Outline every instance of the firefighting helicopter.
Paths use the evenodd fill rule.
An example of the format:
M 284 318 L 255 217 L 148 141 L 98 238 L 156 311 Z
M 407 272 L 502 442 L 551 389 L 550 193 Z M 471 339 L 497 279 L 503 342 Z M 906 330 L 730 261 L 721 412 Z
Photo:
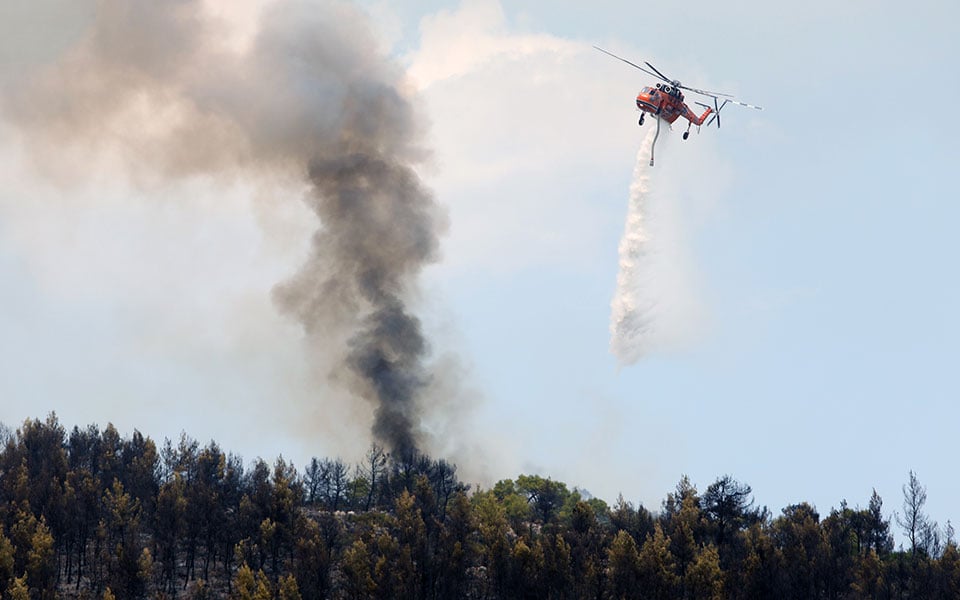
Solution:
M 720 128 L 720 110 L 729 103 L 759 110 L 763 107 L 737 101 L 729 94 L 707 91 L 683 85 L 679 81 L 668 78 L 649 62 L 644 63 L 652 72 L 632 62 L 594 45 L 594 48 L 610 56 L 628 64 L 650 75 L 660 79 L 665 83 L 656 83 L 655 87 L 647 86 L 640 91 L 636 99 L 637 108 L 641 111 L 638 125 L 643 126 L 645 114 L 652 114 L 657 121 L 657 129 L 651 149 L 650 166 L 654 166 L 654 147 L 659 134 L 661 120 L 665 120 L 671 125 L 681 116 L 688 120 L 688 127 L 681 137 L 685 140 L 689 137 L 690 129 L 695 124 L 699 129 L 709 116 L 708 127 L 715 121 Z M 684 102 L 684 97 L 681 90 L 687 90 L 713 99 L 713 107 L 700 102 L 694 102 L 706 109 L 698 117 Z

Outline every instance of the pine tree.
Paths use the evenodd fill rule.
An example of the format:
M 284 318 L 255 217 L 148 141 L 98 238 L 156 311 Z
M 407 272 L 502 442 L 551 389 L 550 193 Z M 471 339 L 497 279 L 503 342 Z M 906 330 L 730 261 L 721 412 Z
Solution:
M 311 520 L 305 520 L 297 540 L 293 564 L 293 571 L 299 586 L 299 592 L 305 600 L 321 600 L 329 595 L 330 582 L 331 554 L 317 523 Z
M 544 561 L 542 546 L 538 542 L 526 543 L 523 538 L 518 538 L 511 554 L 511 562 L 512 570 L 510 579 L 508 596 L 518 598 L 534 598 L 543 596 L 540 589 L 540 575 L 543 571 Z
M 371 567 L 371 556 L 366 544 L 360 539 L 356 539 L 350 547 L 344 551 L 341 567 L 345 581 L 345 587 L 349 597 L 354 600 L 370 598 L 377 588 L 372 576 Z
M 867 600 L 882 597 L 882 592 L 884 588 L 883 567 L 879 558 L 874 550 L 870 549 L 866 554 L 858 558 L 856 565 L 852 574 L 853 580 L 850 587 L 854 598 Z
M 13 579 L 7 589 L 7 595 L 10 600 L 31 600 L 27 583 L 27 575 L 25 574 L 21 577 Z
M 543 544 L 545 566 L 544 575 L 548 596 L 552 600 L 556 600 L 575 597 L 575 579 L 572 564 L 572 549 L 560 533 L 545 536 Z
M 54 538 L 45 523 L 45 519 L 41 517 L 31 539 L 31 546 L 28 552 L 27 561 L 27 573 L 32 585 L 39 593 L 40 598 L 53 598 L 57 567 L 54 552 Z
M 635 540 L 625 530 L 620 530 L 616 535 L 608 551 L 607 559 L 609 567 L 609 585 L 612 596 L 618 600 L 629 600 L 640 598 L 640 558 Z
M 687 598 L 699 600 L 721 600 L 723 596 L 723 575 L 720 567 L 719 554 L 716 546 L 710 544 L 701 548 L 694 561 L 688 568 L 684 577 L 684 586 Z
M 233 582 L 233 594 L 230 596 L 235 600 L 272 600 L 272 591 L 268 580 L 262 570 L 255 572 L 245 563 L 238 569 Z
M 282 576 L 279 581 L 279 600 L 302 600 L 298 587 L 296 579 L 291 575 Z
M 4 534 L 3 526 L 0 523 L 0 590 L 7 589 L 11 582 L 15 573 L 14 568 L 15 556 L 13 544 Z
M 939 592 L 941 597 L 946 598 L 960 598 L 960 552 L 954 542 L 948 542 L 938 562 L 939 578 Z
M 180 473 L 174 472 L 172 478 L 165 482 L 159 489 L 156 501 L 156 524 L 154 537 L 161 566 L 160 585 L 168 594 L 176 594 L 176 576 L 177 554 L 186 524 L 185 517 L 187 510 L 187 501 L 185 495 L 185 483 L 183 477 Z
M 508 522 L 506 509 L 498 499 L 494 490 L 488 492 L 478 492 L 472 499 L 482 545 L 482 561 L 487 573 L 487 585 L 492 589 L 487 590 L 486 596 L 502 597 L 509 574 L 511 549 L 507 538 L 511 533 L 511 528 Z
M 452 498 L 439 535 L 438 554 L 435 560 L 438 562 L 438 595 L 443 598 L 459 598 L 465 595 L 468 569 L 474 562 L 476 554 L 476 545 L 471 539 L 471 534 L 476 528 L 471 510 L 470 502 L 464 491 L 458 491 Z
M 674 558 L 676 571 L 680 579 L 685 576 L 688 566 L 693 563 L 699 551 L 696 535 L 704 529 L 699 506 L 694 496 L 688 494 L 681 502 L 681 507 L 679 511 L 670 522 L 669 538 L 670 542 L 669 546 L 671 554 Z
M 674 560 L 669 550 L 670 539 L 666 537 L 660 524 L 656 522 L 653 536 L 649 536 L 639 552 L 640 578 L 640 586 L 644 591 L 644 596 L 656 600 L 666 600 L 677 597 L 678 580 L 675 570 Z

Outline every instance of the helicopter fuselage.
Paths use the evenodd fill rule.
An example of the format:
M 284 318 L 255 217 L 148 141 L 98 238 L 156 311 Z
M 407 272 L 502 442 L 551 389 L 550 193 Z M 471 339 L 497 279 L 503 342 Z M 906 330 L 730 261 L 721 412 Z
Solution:
M 594 45 L 597 50 L 629 65 L 649 75 L 660 79 L 664 83 L 658 83 L 653 87 L 644 87 L 637 96 L 636 105 L 641 112 L 638 124 L 643 127 L 645 114 L 652 114 L 656 119 L 656 133 L 651 144 L 650 166 L 654 165 L 653 148 L 659 135 L 661 121 L 666 121 L 670 126 L 681 116 L 688 120 L 688 126 L 682 136 L 685 141 L 689 136 L 692 125 L 701 126 L 712 113 L 714 115 L 707 124 L 711 125 L 715 119 L 719 129 L 720 123 L 719 114 L 721 109 L 729 103 L 737 104 L 746 107 L 761 110 L 761 107 L 740 102 L 728 94 L 700 89 L 683 85 L 680 81 L 669 78 L 650 63 L 645 61 L 646 68 L 632 62 Z M 706 110 L 698 116 L 684 103 L 684 97 L 681 90 L 687 90 L 713 99 L 714 107 L 698 102 Z M 723 97 L 723 103 L 719 104 L 718 99 Z
M 656 87 L 646 87 L 641 90 L 636 99 L 637 107 L 642 111 L 656 116 L 672 124 L 681 116 L 687 119 L 693 125 L 701 125 L 704 121 L 714 110 L 709 108 L 700 116 L 696 115 L 684 102 L 684 97 L 680 90 L 672 86 L 657 84 Z

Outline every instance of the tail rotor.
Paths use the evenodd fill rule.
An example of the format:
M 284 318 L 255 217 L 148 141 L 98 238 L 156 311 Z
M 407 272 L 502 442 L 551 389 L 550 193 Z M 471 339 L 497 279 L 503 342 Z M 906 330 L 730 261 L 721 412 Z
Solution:
M 714 111 L 713 115 L 707 123 L 707 126 L 711 125 L 715 120 L 719 129 L 720 126 L 720 110 L 728 104 L 729 100 L 725 99 L 722 104 L 718 104 L 718 98 L 714 95 L 714 108 L 713 106 Z M 696 103 L 706 108 L 710 108 L 708 105 L 698 102 Z

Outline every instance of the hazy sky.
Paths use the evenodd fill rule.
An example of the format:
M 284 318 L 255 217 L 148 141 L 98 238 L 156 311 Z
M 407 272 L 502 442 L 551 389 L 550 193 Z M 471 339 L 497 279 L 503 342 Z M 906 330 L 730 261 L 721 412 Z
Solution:
M 960 335 L 956 176 L 958 128 L 950 101 L 960 96 L 958 4 L 945 1 L 836 3 L 688 2 L 676 8 L 633 2 L 565 2 L 363 2 L 383 51 L 406 70 L 412 93 L 429 127 L 421 176 L 450 215 L 440 262 L 425 273 L 418 311 L 430 330 L 436 360 L 458 356 L 460 388 L 436 418 L 434 448 L 460 460 L 468 477 L 488 482 L 530 471 L 552 476 L 613 502 L 618 494 L 654 507 L 685 473 L 702 489 L 725 472 L 752 485 L 757 499 L 775 510 L 805 499 L 824 514 L 843 500 L 864 506 L 875 486 L 889 512 L 901 505 L 901 486 L 912 468 L 928 489 L 930 515 L 941 522 L 960 517 L 960 484 L 953 467 L 960 421 L 958 363 Z M 0 420 L 11 426 L 54 410 L 66 426 L 113 422 L 125 435 L 137 428 L 158 440 L 185 432 L 250 457 L 285 455 L 300 465 L 312 455 L 355 457 L 368 442 L 369 421 L 317 382 L 298 326 L 274 307 L 270 291 L 299 268 L 313 224 L 295 185 L 239 177 L 161 181 L 118 167 L 116 155 L 59 151 L 49 164 L 17 127 L 0 122 Z M 654 350 L 635 365 L 619 369 L 609 350 L 608 320 L 631 178 L 645 130 L 637 127 L 634 96 L 651 78 L 590 48 L 594 44 L 657 68 L 689 85 L 728 92 L 766 109 L 725 108 L 722 125 L 681 142 L 679 125 L 660 140 L 649 202 L 651 234 L 656 241 L 647 284 L 658 301 Z M 0 6 L 0 83 L 9 91 L 27 83 L 85 35 L 97 3 L 13 0 Z M 261 2 L 210 2 L 207 11 L 220 15 L 223 38 L 241 48 L 256 29 Z

